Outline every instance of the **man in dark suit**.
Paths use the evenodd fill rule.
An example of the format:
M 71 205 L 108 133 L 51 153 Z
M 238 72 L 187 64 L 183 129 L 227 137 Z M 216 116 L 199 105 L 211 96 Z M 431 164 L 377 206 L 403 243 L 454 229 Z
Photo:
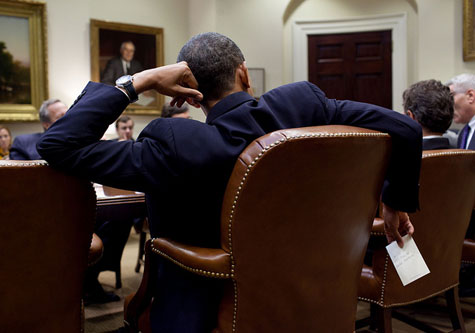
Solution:
M 403 104 L 405 113 L 420 124 L 422 128 L 423 138 L 423 150 L 444 149 L 450 149 L 449 139 L 443 136 L 451 124 L 454 112 L 453 109 L 454 102 L 449 88 L 439 81 L 433 80 L 425 80 L 414 84 L 404 91 L 403 96 Z
M 146 192 L 151 237 L 168 237 L 187 244 L 212 248 L 220 246 L 220 213 L 222 200 L 229 176 L 240 153 L 255 139 L 274 130 L 315 125 L 342 124 L 358 126 L 388 132 L 392 138 L 392 156 L 383 191 L 387 238 L 398 242 L 402 246 L 401 232 L 411 234 L 414 230 L 406 212 L 414 212 L 418 207 L 418 185 L 422 146 L 422 133 L 419 125 L 405 116 L 391 110 L 368 104 L 327 99 L 319 88 L 308 82 L 300 82 L 279 87 L 265 94 L 257 101 L 252 96 L 250 78 L 242 52 L 232 40 L 216 32 L 196 35 L 184 45 L 178 57 L 179 63 L 137 73 L 128 91 L 90 82 L 67 114 L 44 134 L 38 145 L 40 154 L 53 166 L 110 186 Z M 163 332 L 209 332 L 214 328 L 222 287 L 219 282 L 195 275 L 165 260 L 160 260 L 159 280 L 151 310 L 152 330 Z M 150 89 L 174 97 L 171 103 L 181 105 L 185 100 L 194 106 L 200 106 L 207 116 L 206 123 L 184 118 L 158 118 L 151 122 L 134 141 L 99 141 L 109 124 L 114 121 L 137 94 Z M 189 197 L 186 210 L 178 198 Z
M 454 122 L 458 124 L 466 124 L 459 133 L 458 142 L 458 148 L 475 150 L 475 140 L 474 136 L 475 126 L 475 74 L 460 74 L 452 79 L 447 83 L 453 95 L 454 101 Z
M 34 133 L 32 134 L 26 134 L 17 136 L 12 145 L 10 151 L 10 160 L 37 160 L 42 158 L 37 152 L 36 145 L 42 134 L 43 133 Z M 46 130 L 57 120 L 65 114 L 67 110 L 67 106 L 58 99 L 50 99 L 43 102 L 39 110 L 39 116 L 42 127 Z
M 454 101 L 454 123 L 466 124 L 459 133 L 457 144 L 458 148 L 475 150 L 475 140 L 474 136 L 475 124 L 475 74 L 460 74 L 450 80 L 447 84 L 452 92 Z M 461 270 L 460 279 L 460 285 L 459 292 L 460 296 L 467 296 L 471 297 L 475 296 L 475 265 L 463 265 Z M 472 214 L 466 234 L 466 238 L 475 238 L 475 210 Z
M 126 41 L 121 44 L 120 51 L 120 56 L 114 57 L 108 61 L 104 70 L 101 77 L 101 82 L 107 84 L 111 85 L 115 85 L 116 79 L 124 75 L 130 75 L 134 74 L 143 70 L 142 66 L 138 60 L 134 59 L 135 47 L 132 41 Z

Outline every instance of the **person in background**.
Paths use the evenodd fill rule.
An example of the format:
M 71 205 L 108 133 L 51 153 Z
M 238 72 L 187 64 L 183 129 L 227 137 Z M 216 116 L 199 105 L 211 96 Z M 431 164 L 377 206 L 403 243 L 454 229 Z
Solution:
M 475 75 L 466 73 L 455 76 L 447 83 L 452 93 L 454 101 L 454 122 L 458 124 L 466 124 L 459 133 L 457 143 L 457 148 L 475 150 L 475 140 L 474 136 L 475 124 Z M 475 297 L 475 265 L 468 265 L 464 264 L 461 268 L 460 278 L 459 295 L 462 297 Z M 472 214 L 466 234 L 466 238 L 475 239 L 475 210 Z
M 0 126 L 0 159 L 9 159 L 9 152 L 12 142 L 12 138 L 10 130 L 5 126 L 1 125 Z
M 456 76 L 447 83 L 453 95 L 454 103 L 454 116 L 453 121 L 458 124 L 466 124 L 459 133 L 457 145 L 457 148 L 466 149 L 475 149 L 475 140 L 474 136 L 475 126 L 475 74 L 465 74 L 464 73 Z
M 453 110 L 454 102 L 450 89 L 439 81 L 433 80 L 426 80 L 415 83 L 403 92 L 403 102 L 404 112 L 411 118 L 419 123 L 422 127 L 423 139 L 423 150 L 442 149 L 447 149 L 451 148 L 448 138 L 442 136 L 447 131 L 451 124 L 454 112 Z
M 184 118 L 191 119 L 188 106 L 185 102 L 180 108 L 176 105 L 173 106 L 169 105 L 164 105 L 162 109 L 162 112 L 161 117 L 164 118 Z
M 43 133 L 34 133 L 32 134 L 26 134 L 17 136 L 13 142 L 10 151 L 10 160 L 37 160 L 42 158 L 38 152 L 37 153 L 36 145 Z M 40 122 L 44 130 L 47 130 L 52 124 L 65 115 L 65 114 L 68 109 L 66 105 L 58 99 L 49 99 L 43 102 L 39 110 L 39 116 Z
M 117 141 L 130 140 L 134 140 L 133 138 L 133 134 L 134 122 L 129 116 L 125 115 L 124 115 L 120 117 L 119 117 L 115 123 L 116 131 L 118 135 Z
M 120 56 L 115 57 L 110 59 L 107 63 L 103 73 L 101 77 L 101 82 L 107 84 L 111 85 L 115 85 L 115 81 L 120 77 L 124 75 L 132 75 L 138 72 L 144 70 L 141 64 L 138 60 L 134 59 L 135 51 L 135 46 L 132 41 L 123 41 L 120 47 Z

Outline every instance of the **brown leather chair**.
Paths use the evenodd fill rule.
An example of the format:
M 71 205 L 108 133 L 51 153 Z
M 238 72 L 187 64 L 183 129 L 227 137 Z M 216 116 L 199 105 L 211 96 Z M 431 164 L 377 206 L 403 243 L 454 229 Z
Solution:
M 149 332 L 147 318 L 156 269 L 157 254 L 192 272 L 214 279 L 224 279 L 228 281 L 218 316 L 217 332 L 353 332 L 355 323 L 358 280 L 389 157 L 390 139 L 386 134 L 348 126 L 323 126 L 278 131 L 264 136 L 251 143 L 239 157 L 227 186 L 221 213 L 221 249 L 198 248 L 161 238 L 148 241 L 144 276 L 140 288 L 125 310 L 125 323 L 135 333 L 138 325 L 142 332 Z
M 51 168 L 43 161 L 0 161 L 0 177 L 1 181 L 0 202 L 0 215 L 2 220 L 0 262 L 0 332 L 21 332 L 50 333 L 79 332 L 83 330 L 82 292 L 84 275 L 88 262 L 88 251 L 90 247 L 95 214 L 96 200 L 95 193 L 90 183 L 61 173 Z
M 358 328 L 368 324 L 379 332 L 391 332 L 391 317 L 402 320 L 425 331 L 436 331 L 426 325 L 392 310 L 397 307 L 421 301 L 445 291 L 454 330 L 465 331 L 463 320 L 461 315 L 457 289 L 463 242 L 475 198 L 475 151 L 459 150 L 435 150 L 423 152 L 420 183 L 420 211 L 409 215 L 415 228 L 414 239 L 430 271 L 429 274 L 403 287 L 384 246 L 374 250 L 372 266 L 363 266 L 358 294 L 359 299 L 371 303 L 371 321 L 365 320 L 357 323 Z M 382 235 L 382 221 L 376 221 L 373 230 Z

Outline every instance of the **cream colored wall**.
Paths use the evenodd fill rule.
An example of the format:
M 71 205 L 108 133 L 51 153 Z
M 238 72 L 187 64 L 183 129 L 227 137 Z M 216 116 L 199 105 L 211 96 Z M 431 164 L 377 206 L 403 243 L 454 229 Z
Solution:
M 90 77 L 89 40 L 89 18 L 135 24 L 155 26 L 164 28 L 165 53 L 165 63 L 175 62 L 177 53 L 185 41 L 194 34 L 206 31 L 216 31 L 229 36 L 241 47 L 246 58 L 248 67 L 263 67 L 266 71 L 266 90 L 292 81 L 292 41 L 291 30 L 292 22 L 300 20 L 326 20 L 407 12 L 407 45 L 408 85 L 422 79 L 435 78 L 444 81 L 461 72 L 475 72 L 475 62 L 462 62 L 462 0 L 296 0 L 164 0 L 160 1 L 138 0 L 132 4 L 123 0 L 82 1 L 64 0 L 46 0 L 48 16 L 48 63 L 50 96 L 60 98 L 70 105 Z M 34 132 L 41 129 L 38 123 L 14 123 L 9 125 L 15 134 Z M 136 134 L 153 118 L 136 116 Z M 289 2 L 296 7 L 284 23 L 283 16 Z M 201 111 L 194 109 L 192 113 L 195 119 L 204 120 Z
M 289 0 L 242 0 L 238 1 L 232 0 L 217 0 L 216 5 L 217 13 L 216 17 L 217 21 L 216 27 L 218 32 L 228 36 L 235 41 L 242 51 L 246 59 L 246 63 L 248 67 L 252 67 L 265 68 L 265 89 L 269 90 L 282 84 L 283 80 L 282 69 L 283 71 L 283 32 L 282 15 Z
M 189 38 L 188 0 L 163 0 L 159 1 L 147 0 L 136 0 L 132 2 L 123 0 L 80 0 L 46 0 L 47 15 L 49 95 L 62 100 L 70 106 L 76 97 L 90 79 L 90 47 L 89 24 L 91 18 L 102 20 L 164 28 L 164 63 L 171 63 L 176 61 L 176 56 L 182 45 Z M 20 134 L 42 131 L 39 123 L 9 123 L 13 136 Z M 154 117 L 144 116 L 134 116 L 136 127 L 135 131 L 136 135 Z

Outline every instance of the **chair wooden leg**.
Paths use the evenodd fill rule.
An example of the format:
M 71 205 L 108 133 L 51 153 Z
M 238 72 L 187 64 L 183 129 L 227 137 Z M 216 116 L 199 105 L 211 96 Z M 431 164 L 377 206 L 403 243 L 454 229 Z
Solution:
M 121 272 L 120 263 L 119 266 L 116 271 L 115 274 L 116 272 L 116 289 L 120 289 L 122 287 L 121 278 Z
M 392 321 L 391 323 L 392 315 L 392 308 L 384 308 L 375 304 L 371 303 L 370 312 L 371 310 L 371 320 L 370 329 L 374 330 L 377 329 L 381 333 L 392 333 Z
M 461 310 L 458 293 L 458 288 L 456 285 L 455 287 L 445 292 L 446 302 L 447 300 L 447 305 L 451 320 L 454 331 L 457 331 L 462 333 L 466 333 L 464 322 L 462 315 Z
M 137 261 L 135 269 L 135 272 L 139 273 L 142 263 L 143 265 L 143 258 L 145 251 L 144 249 L 145 245 L 146 237 L 147 233 L 145 231 L 141 231 L 140 234 L 139 245 L 139 249 Z

